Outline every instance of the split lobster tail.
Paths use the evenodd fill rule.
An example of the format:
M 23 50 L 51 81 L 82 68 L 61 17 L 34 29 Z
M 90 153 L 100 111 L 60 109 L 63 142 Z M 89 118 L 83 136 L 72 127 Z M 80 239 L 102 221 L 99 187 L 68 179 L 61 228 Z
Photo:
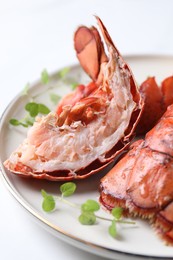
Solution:
M 143 104 L 131 70 L 114 45 L 105 27 L 100 19 L 96 17 L 98 24 L 107 47 L 107 51 L 108 55 L 106 55 L 101 37 L 98 31 L 95 27 L 89 28 L 82 26 L 78 28 L 74 35 L 74 44 L 77 56 L 83 69 L 89 74 L 92 80 L 90 84 L 86 86 L 82 85 L 78 86 L 76 90 L 63 98 L 57 108 L 56 112 L 52 112 L 46 116 L 38 117 L 33 125 L 28 132 L 27 137 L 21 145 L 13 152 L 9 158 L 4 164 L 7 169 L 16 174 L 21 176 L 25 176 L 56 181 L 61 180 L 81 179 L 96 173 L 112 162 L 116 156 L 128 146 L 140 117 Z
M 100 201 L 106 208 L 110 210 L 117 205 L 123 207 L 126 215 L 133 216 L 139 216 L 150 220 L 150 222 L 160 236 L 168 243 L 173 245 L 173 173 L 172 169 L 173 161 L 173 112 L 173 105 L 171 105 L 153 129 L 147 133 L 145 140 L 138 140 L 132 145 L 130 150 L 101 181 L 100 192 Z

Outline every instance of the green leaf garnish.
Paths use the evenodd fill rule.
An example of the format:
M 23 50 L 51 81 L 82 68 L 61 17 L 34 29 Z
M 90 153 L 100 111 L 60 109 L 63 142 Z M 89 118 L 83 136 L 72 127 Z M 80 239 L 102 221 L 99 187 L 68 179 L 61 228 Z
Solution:
M 58 76 L 62 79 L 69 73 L 70 69 L 69 67 L 66 67 L 64 68 L 58 72 Z
M 24 116 L 26 117 L 20 120 L 13 118 L 9 120 L 9 123 L 14 126 L 18 126 L 20 125 L 24 127 L 27 127 L 32 126 L 35 120 L 35 119 L 31 117 L 27 114 L 28 115 Z
M 16 126 L 20 125 L 20 121 L 16 119 L 12 118 L 13 119 L 10 119 L 9 123 L 12 125 Z
M 81 205 L 81 210 L 87 212 L 94 212 L 99 210 L 100 208 L 100 206 L 98 202 L 94 200 L 88 199 L 85 203 Z
M 111 213 L 115 218 L 115 219 L 119 220 L 122 216 L 123 210 L 121 207 L 115 207 L 117 208 L 113 208 L 111 212 Z
M 31 117 L 36 117 L 39 113 L 44 114 L 48 114 L 50 111 L 50 109 L 46 106 L 43 104 L 32 102 L 28 103 L 25 106 L 25 110 L 28 111 Z
M 48 196 L 47 192 L 43 189 L 42 188 L 41 193 L 43 198 L 46 198 Z
M 65 183 L 60 186 L 60 190 L 62 194 L 62 196 L 66 197 L 70 196 L 75 192 L 76 188 L 76 184 L 72 182 L 69 182 Z
M 62 97 L 54 93 L 50 93 L 50 98 L 52 102 L 56 105 L 57 105 L 61 98 Z
M 43 197 L 42 208 L 45 212 L 50 212 L 54 210 L 55 208 L 55 200 L 52 195 L 48 195 L 44 190 L 41 190 L 41 193 Z
M 41 80 L 43 84 L 47 84 L 49 81 L 49 75 L 46 69 L 44 69 L 41 73 Z
M 96 220 L 96 215 L 95 217 L 94 213 L 90 212 L 82 212 L 82 213 L 79 217 L 78 219 L 81 224 L 84 225 L 91 225 L 95 224 Z
M 117 236 L 117 232 L 115 220 L 112 220 L 112 221 L 111 225 L 110 225 L 108 230 L 110 235 L 114 238 Z
M 46 114 L 50 113 L 50 109 L 48 107 L 43 104 L 38 104 L 38 112 L 42 114 Z
M 33 117 L 37 116 L 39 111 L 38 110 L 38 104 L 34 102 L 29 102 L 31 103 L 27 103 L 25 106 L 25 110 L 29 112 L 30 116 Z
M 9 123 L 14 126 L 19 126 L 20 125 L 24 127 L 28 127 L 28 125 L 24 123 L 20 120 L 18 120 L 14 118 L 13 118 L 9 120 Z
M 55 206 L 55 202 L 53 197 L 50 195 L 45 198 L 44 199 L 42 205 L 42 207 L 45 212 L 49 212 L 54 210 Z
M 50 111 L 50 109 L 46 106 L 43 104 L 41 104 L 33 102 L 30 102 L 25 105 L 25 109 L 29 114 L 26 115 L 25 118 L 24 118 L 20 120 L 13 118 L 9 120 L 9 123 L 14 126 L 18 126 L 20 125 L 24 127 L 32 126 L 35 120 L 35 118 L 39 113 L 44 114 L 48 114 Z
M 97 219 L 103 221 L 108 221 L 112 223 L 111 224 L 108 228 L 108 232 L 114 239 L 117 235 L 117 230 L 116 225 L 117 223 L 126 224 L 135 224 L 135 222 L 134 221 L 120 220 L 122 213 L 123 209 L 119 207 L 115 208 L 112 210 L 112 214 L 114 217 L 113 221 L 112 219 L 97 215 L 96 213 L 94 212 L 99 210 L 100 206 L 98 202 L 94 200 L 90 199 L 89 199 L 84 203 L 80 205 L 79 205 L 68 200 L 64 198 L 71 195 L 75 192 L 76 188 L 76 184 L 72 182 L 66 182 L 60 186 L 61 196 L 58 196 L 54 197 L 46 192 L 45 190 L 41 190 L 41 193 L 43 198 L 42 207 L 44 211 L 49 212 L 55 209 L 55 198 L 60 201 L 76 209 L 81 210 L 81 214 L 78 218 L 79 222 L 83 225 L 93 225 L 95 224 Z

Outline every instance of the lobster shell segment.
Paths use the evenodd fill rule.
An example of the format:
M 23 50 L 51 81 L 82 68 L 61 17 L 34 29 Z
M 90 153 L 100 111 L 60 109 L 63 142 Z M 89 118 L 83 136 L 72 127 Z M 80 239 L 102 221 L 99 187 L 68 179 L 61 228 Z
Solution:
M 113 43 L 105 27 L 99 18 L 96 18 L 104 40 L 107 46 L 107 56 L 99 32 L 95 27 L 89 28 L 83 26 L 78 28 L 74 35 L 74 42 L 77 56 L 83 68 L 92 78 L 92 82 L 87 86 L 80 85 L 75 91 L 62 99 L 55 112 L 52 112 L 46 116 L 38 117 L 33 125 L 28 132 L 27 137 L 23 142 L 11 155 L 4 163 L 5 167 L 11 171 L 21 176 L 28 176 L 40 179 L 46 179 L 55 181 L 62 180 L 82 179 L 95 173 L 102 169 L 112 162 L 116 156 L 127 147 L 133 136 L 133 132 L 140 117 L 143 104 L 131 71 L 127 64 L 123 59 Z
M 167 110 L 154 128 L 147 133 L 144 140 L 138 140 L 131 146 L 131 150 L 114 166 L 109 173 L 102 178 L 100 188 L 100 201 L 106 208 L 110 210 L 116 206 L 120 206 L 124 208 L 125 215 L 134 216 L 139 216 L 150 220 L 150 222 L 160 236 L 169 244 L 173 245 L 173 166 L 173 133 L 173 104 L 167 108 Z
M 139 88 L 140 93 L 144 101 L 144 103 L 143 112 L 138 125 L 136 129 L 136 134 L 145 134 L 154 127 L 163 114 L 165 113 L 168 106 L 172 104 L 173 104 L 173 76 L 170 76 L 165 79 L 162 82 L 160 86 L 156 83 L 155 77 L 149 77 L 143 82 Z

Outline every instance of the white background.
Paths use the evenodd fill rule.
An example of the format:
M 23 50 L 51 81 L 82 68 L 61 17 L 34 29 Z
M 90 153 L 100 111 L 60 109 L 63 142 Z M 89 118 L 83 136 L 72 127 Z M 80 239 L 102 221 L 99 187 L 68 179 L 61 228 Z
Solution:
M 102 19 L 109 31 L 115 43 L 122 54 L 164 54 L 173 55 L 173 1 L 169 0 L 97 0 L 89 0 L 85 1 L 79 0 L 4 0 L 0 0 L 0 88 L 1 92 L 0 99 L 0 115 L 16 94 L 23 89 L 27 82 L 31 82 L 36 80 L 40 77 L 40 73 L 45 67 L 50 73 L 64 66 L 76 63 L 77 61 L 73 47 L 73 34 L 78 25 L 97 25 L 93 15 L 96 14 Z M 0 180 L 0 258 L 4 260 L 19 259 L 31 260 L 40 259 L 45 260 L 49 259 L 53 260 L 62 259 L 68 260 L 91 259 L 96 260 L 101 258 L 72 247 L 59 240 L 47 232 L 34 222 L 9 193 L 1 179 Z

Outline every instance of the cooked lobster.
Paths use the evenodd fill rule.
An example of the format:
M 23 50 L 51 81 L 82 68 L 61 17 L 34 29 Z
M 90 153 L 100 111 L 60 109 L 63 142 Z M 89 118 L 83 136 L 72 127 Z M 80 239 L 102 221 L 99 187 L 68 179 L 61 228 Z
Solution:
M 86 87 L 82 85 L 78 87 L 75 91 L 64 98 L 60 103 L 56 111 L 42 117 L 38 117 L 33 125 L 28 132 L 27 137 L 19 147 L 15 150 L 4 164 L 7 169 L 18 175 L 51 180 L 55 181 L 62 180 L 81 179 L 97 172 L 110 164 L 121 151 L 127 147 L 133 136 L 133 133 L 141 114 L 143 103 L 131 71 L 112 41 L 105 27 L 100 19 L 96 17 L 98 24 L 107 47 L 108 55 L 106 55 L 100 35 L 98 31 L 95 27 L 89 28 L 82 26 L 77 29 L 74 36 L 74 44 L 77 56 L 84 70 L 90 75 L 92 82 Z
M 155 79 L 155 77 L 150 77 L 148 78 L 140 85 L 139 90 L 142 97 L 144 101 L 143 113 L 142 114 L 136 130 L 136 134 L 145 134 L 154 127 L 154 126 L 164 113 L 169 105 L 173 104 L 173 76 L 168 77 L 162 81 L 161 86 L 159 87 Z
M 124 214 L 130 216 L 138 216 L 144 218 L 149 219 L 159 235 L 167 242 L 173 245 L 173 105 L 170 105 L 165 113 L 153 129 L 147 133 L 144 140 L 139 140 L 133 143 L 129 152 L 112 168 L 110 172 L 101 179 L 100 192 L 100 201 L 109 211 L 116 206 L 121 206 L 124 210 Z

